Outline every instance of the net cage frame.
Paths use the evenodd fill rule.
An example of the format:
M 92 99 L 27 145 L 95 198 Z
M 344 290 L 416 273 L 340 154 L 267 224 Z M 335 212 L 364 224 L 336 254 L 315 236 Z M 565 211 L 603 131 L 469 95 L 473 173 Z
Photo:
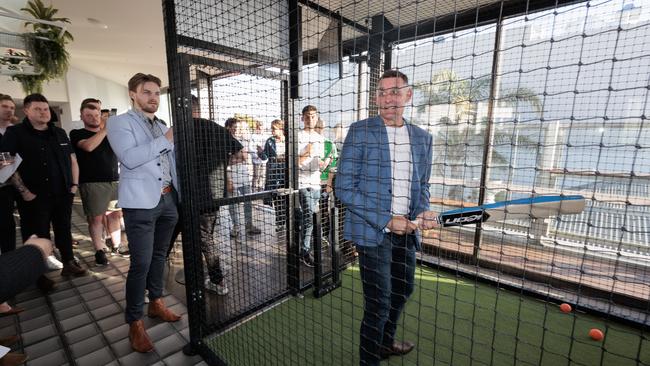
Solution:
M 294 220 L 298 182 L 295 160 L 298 151 L 295 133 L 298 129 L 295 105 L 303 95 L 302 66 L 318 62 L 318 49 L 303 49 L 302 28 L 303 22 L 301 9 L 308 9 L 364 34 L 352 39 L 343 39 L 339 28 L 337 43 L 340 69 L 343 56 L 360 65 L 366 63 L 369 87 L 367 96 L 373 94 L 382 71 L 392 68 L 393 45 L 429 37 L 436 37 L 485 25 L 493 25 L 495 30 L 487 110 L 487 118 L 478 189 L 478 205 L 483 204 L 487 199 L 488 161 L 492 147 L 490 139 L 494 125 L 493 113 L 495 108 L 501 32 L 505 21 L 518 16 L 531 16 L 540 12 L 568 5 L 585 3 L 585 1 L 550 1 L 546 0 L 485 2 L 472 7 L 448 14 L 437 14 L 427 19 L 418 19 L 414 23 L 395 26 L 382 14 L 373 15 L 365 25 L 346 17 L 317 1 L 301 0 L 287 0 L 288 42 L 289 58 L 279 59 L 190 37 L 179 32 L 177 27 L 176 0 L 163 0 L 167 61 L 169 73 L 169 87 L 172 115 L 178 134 L 176 154 L 179 163 L 180 191 L 184 201 L 183 222 L 187 229 L 183 234 L 183 249 L 190 331 L 190 341 L 183 351 L 189 354 L 199 353 L 210 364 L 226 364 L 217 354 L 202 342 L 203 338 L 215 332 L 214 328 L 206 326 L 206 310 L 203 292 L 203 269 L 199 239 L 199 210 L 192 208 L 194 198 L 190 185 L 194 158 L 187 141 L 193 134 L 190 94 L 192 89 L 203 78 L 208 80 L 209 103 L 213 101 L 209 75 L 194 70 L 194 80 L 190 76 L 197 65 L 211 67 L 227 72 L 238 72 L 281 81 L 282 114 L 287 135 L 287 159 L 285 199 L 287 207 L 287 289 L 276 296 L 221 325 L 220 332 L 288 298 L 315 287 L 317 295 L 323 284 L 317 281 L 301 284 L 300 275 L 296 269 L 298 261 L 298 234 L 295 229 Z M 531 274 L 515 266 L 509 267 L 480 258 L 479 251 L 483 237 L 482 226 L 477 224 L 473 238 L 474 246 L 472 254 L 440 248 L 436 248 L 434 255 L 487 269 L 567 289 L 579 287 L 582 292 L 639 308 L 648 310 L 648 303 L 634 298 L 543 274 Z M 561 299 L 518 284 L 501 282 L 496 278 L 418 257 L 418 264 L 455 273 L 478 281 L 505 288 L 546 301 L 561 301 Z M 268 191 L 245 197 L 225 198 L 213 202 L 214 207 L 269 197 Z M 614 315 L 597 308 L 585 309 L 591 313 L 636 326 L 646 326 L 627 318 Z M 373 98 L 367 100 L 369 117 L 378 114 Z M 228 57 L 228 61 L 201 55 L 202 51 Z M 337 264 L 337 268 L 345 268 L 346 263 Z M 270 71 L 269 67 L 281 69 L 281 71 Z M 210 119 L 214 109 L 210 103 Z

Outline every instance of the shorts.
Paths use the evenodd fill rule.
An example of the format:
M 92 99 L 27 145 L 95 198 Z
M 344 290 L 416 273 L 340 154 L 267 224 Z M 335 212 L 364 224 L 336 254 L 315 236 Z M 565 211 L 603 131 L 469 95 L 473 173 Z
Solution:
M 80 185 L 80 194 L 85 215 L 92 217 L 104 215 L 107 211 L 118 211 L 121 209 L 117 207 L 117 202 L 118 182 L 92 182 L 90 183 L 85 183 Z

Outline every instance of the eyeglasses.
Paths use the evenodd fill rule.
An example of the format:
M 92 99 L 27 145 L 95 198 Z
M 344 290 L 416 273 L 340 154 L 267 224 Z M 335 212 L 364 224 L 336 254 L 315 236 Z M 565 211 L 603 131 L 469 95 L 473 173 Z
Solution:
M 385 90 L 381 89 L 377 90 L 377 95 L 381 97 L 384 97 L 389 95 L 392 96 L 399 96 L 402 94 L 402 90 L 406 90 L 407 88 L 405 87 L 403 88 L 393 88 Z

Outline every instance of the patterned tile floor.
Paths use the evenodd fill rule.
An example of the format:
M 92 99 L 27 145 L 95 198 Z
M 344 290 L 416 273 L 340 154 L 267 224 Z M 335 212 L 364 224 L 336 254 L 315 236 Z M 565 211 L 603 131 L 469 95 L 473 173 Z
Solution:
M 101 267 L 95 266 L 94 251 L 87 235 L 87 228 L 79 202 L 75 202 L 72 219 L 73 237 L 80 242 L 74 253 L 90 271 L 89 275 L 79 278 L 65 279 L 60 276 L 60 270 L 50 272 L 46 275 L 57 283 L 57 289 L 46 295 L 34 288 L 25 291 L 9 302 L 26 310 L 18 315 L 0 318 L 0 336 L 19 334 L 22 340 L 12 348 L 16 351 L 26 353 L 29 357 L 26 366 L 87 365 L 138 365 L 206 365 L 200 356 L 188 357 L 182 353 L 182 348 L 187 344 L 189 337 L 187 310 L 185 304 L 184 288 L 175 283 L 173 279 L 178 267 L 180 254 L 174 254 L 175 260 L 170 262 L 166 272 L 167 290 L 164 302 L 183 317 L 176 323 L 167 323 L 145 317 L 144 322 L 149 335 L 154 343 L 155 351 L 147 354 L 133 352 L 128 342 L 128 326 L 124 322 L 125 293 L 124 289 L 129 260 L 117 256 L 109 257 L 109 265 Z

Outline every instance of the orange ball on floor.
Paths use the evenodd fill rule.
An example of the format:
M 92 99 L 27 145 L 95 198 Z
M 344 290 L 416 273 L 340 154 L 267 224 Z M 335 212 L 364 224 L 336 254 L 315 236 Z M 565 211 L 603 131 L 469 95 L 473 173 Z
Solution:
M 603 340 L 604 336 L 603 332 L 600 330 L 596 328 L 592 328 L 589 332 L 589 336 L 594 340 L 596 341 L 600 341 Z
M 560 305 L 560 310 L 564 313 L 568 313 L 572 311 L 572 308 L 570 304 L 564 303 Z

